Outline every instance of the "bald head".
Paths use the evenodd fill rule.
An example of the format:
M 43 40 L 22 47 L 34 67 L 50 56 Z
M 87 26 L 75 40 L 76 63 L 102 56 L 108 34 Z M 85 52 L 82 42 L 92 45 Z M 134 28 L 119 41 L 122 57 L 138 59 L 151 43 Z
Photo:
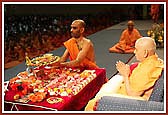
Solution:
M 75 19 L 72 23 L 72 24 L 76 24 L 80 26 L 81 27 L 85 28 L 86 25 L 84 21 L 80 19 L 76 20 Z
M 140 46 L 142 49 L 150 51 L 151 54 L 154 54 L 156 49 L 156 44 L 154 40 L 155 39 L 153 39 L 149 37 L 143 37 L 139 39 L 138 39 L 135 44 L 136 45 Z
M 134 23 L 131 19 L 130 22 L 129 20 L 127 24 L 128 28 L 128 31 L 133 31 L 134 27 Z
M 128 21 L 127 25 L 130 26 L 134 26 L 134 22 L 131 20 L 129 21 Z

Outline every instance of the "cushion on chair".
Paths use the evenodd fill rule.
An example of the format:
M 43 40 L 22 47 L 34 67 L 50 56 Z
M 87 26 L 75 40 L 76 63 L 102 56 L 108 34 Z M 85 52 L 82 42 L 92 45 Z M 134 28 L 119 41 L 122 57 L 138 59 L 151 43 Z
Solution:
M 164 104 L 162 102 L 148 101 L 139 100 L 131 99 L 116 97 L 109 96 L 105 96 L 103 97 L 98 101 L 97 108 L 96 110 L 99 111 L 163 111 L 164 109 Z
M 98 101 L 96 109 L 98 111 L 163 111 L 164 109 L 164 97 L 164 71 L 162 71 L 162 73 L 160 77 L 156 82 L 154 86 L 153 92 L 152 93 L 148 101 L 132 99 L 118 97 L 108 96 L 104 96 Z
M 149 101 L 152 101 L 163 102 L 164 97 L 163 99 L 164 95 L 164 71 L 162 71 L 162 73 L 160 77 L 156 82 L 154 86 L 154 88 L 152 93 L 149 99 Z

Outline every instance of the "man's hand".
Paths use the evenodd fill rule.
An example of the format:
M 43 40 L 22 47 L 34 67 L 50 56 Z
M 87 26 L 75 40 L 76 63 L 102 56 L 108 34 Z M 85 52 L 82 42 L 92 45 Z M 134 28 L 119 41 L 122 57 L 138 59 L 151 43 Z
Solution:
M 56 63 L 51 64 L 52 68 L 59 68 L 60 66 L 60 62 L 56 62 Z
M 116 68 L 123 77 L 129 77 L 130 71 L 130 69 L 129 65 L 126 64 L 120 61 L 119 60 L 116 64 Z

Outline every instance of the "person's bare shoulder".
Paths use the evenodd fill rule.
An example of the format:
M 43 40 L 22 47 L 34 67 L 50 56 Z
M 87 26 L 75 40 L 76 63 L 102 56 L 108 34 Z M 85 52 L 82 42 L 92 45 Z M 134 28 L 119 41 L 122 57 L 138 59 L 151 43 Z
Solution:
M 91 40 L 86 38 L 84 40 L 84 45 L 89 46 L 93 46 L 93 44 Z
M 83 41 L 84 39 L 84 43 L 91 44 L 92 43 L 90 39 L 84 38 Z

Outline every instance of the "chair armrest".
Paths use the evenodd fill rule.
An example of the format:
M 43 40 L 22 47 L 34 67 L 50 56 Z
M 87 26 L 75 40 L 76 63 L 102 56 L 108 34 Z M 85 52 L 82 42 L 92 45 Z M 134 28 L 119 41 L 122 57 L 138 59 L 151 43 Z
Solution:
M 150 101 L 138 100 L 134 99 L 130 99 L 118 97 L 107 96 L 103 96 L 97 103 L 96 111 L 163 111 L 164 109 L 164 103 L 162 102 Z

